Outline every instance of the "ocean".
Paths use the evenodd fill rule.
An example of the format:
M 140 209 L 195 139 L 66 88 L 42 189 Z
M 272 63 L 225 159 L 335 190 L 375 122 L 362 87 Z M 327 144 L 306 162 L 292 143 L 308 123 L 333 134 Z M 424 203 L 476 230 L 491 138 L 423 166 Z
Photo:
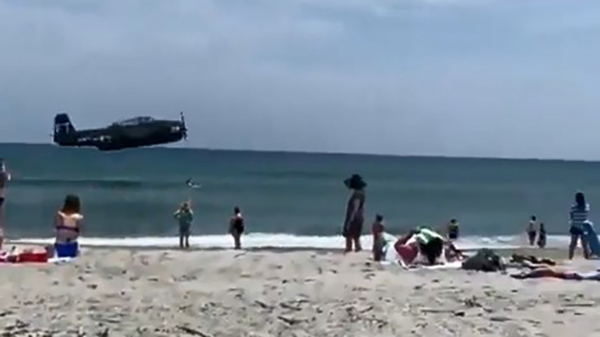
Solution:
M 395 235 L 417 225 L 444 226 L 453 216 L 460 221 L 462 238 L 459 247 L 510 247 L 524 245 L 523 231 L 530 216 L 536 214 L 546 225 L 550 245 L 566 245 L 568 230 L 568 211 L 577 190 L 585 191 L 592 208 L 592 221 L 595 201 L 600 202 L 600 163 L 557 161 L 376 156 L 368 155 L 289 153 L 215 150 L 179 148 L 147 148 L 104 153 L 94 149 L 60 148 L 52 145 L 0 144 L 0 152 L 13 176 L 8 192 L 6 207 L 6 237 L 37 242 L 49 242 L 53 234 L 52 219 L 66 194 L 73 193 L 81 196 L 85 221 L 82 243 L 92 245 L 149 246 L 168 246 L 176 244 L 177 227 L 172 215 L 180 203 L 191 197 L 196 217 L 191 244 L 200 247 L 229 247 L 232 240 L 227 236 L 228 220 L 235 205 L 241 207 L 247 226 L 246 246 L 334 248 L 343 245 L 340 233 L 348 191 L 342 181 L 353 173 L 360 173 L 368 183 L 367 194 L 365 234 L 369 233 L 371 222 L 377 212 L 385 216 L 387 231 Z M 199 190 L 189 189 L 185 182 L 189 177 L 202 186 Z

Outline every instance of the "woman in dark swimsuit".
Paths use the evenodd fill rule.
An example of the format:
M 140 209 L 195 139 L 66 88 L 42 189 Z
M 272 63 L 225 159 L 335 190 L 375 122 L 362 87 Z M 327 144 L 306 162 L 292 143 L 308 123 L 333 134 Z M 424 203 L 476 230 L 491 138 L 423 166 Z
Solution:
M 234 207 L 234 216 L 230 220 L 230 226 L 229 231 L 232 236 L 234 240 L 235 249 L 241 249 L 241 236 L 244 231 L 244 220 L 240 211 L 239 207 Z
M 354 249 L 357 253 L 362 249 L 360 241 L 364 220 L 364 207 L 366 199 L 365 189 L 367 185 L 359 174 L 355 174 L 344 181 L 345 186 L 353 191 L 352 192 L 347 203 L 346 213 L 343 230 L 343 235 L 346 240 L 345 252 L 351 252 L 354 244 Z

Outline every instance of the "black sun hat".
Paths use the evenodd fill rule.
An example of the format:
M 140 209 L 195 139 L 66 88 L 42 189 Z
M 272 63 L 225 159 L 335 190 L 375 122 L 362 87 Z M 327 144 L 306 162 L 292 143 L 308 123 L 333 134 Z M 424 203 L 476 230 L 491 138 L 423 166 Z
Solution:
M 344 180 L 344 184 L 350 189 L 360 190 L 365 188 L 367 185 L 366 183 L 361 176 L 357 174 L 353 174 L 351 177 Z

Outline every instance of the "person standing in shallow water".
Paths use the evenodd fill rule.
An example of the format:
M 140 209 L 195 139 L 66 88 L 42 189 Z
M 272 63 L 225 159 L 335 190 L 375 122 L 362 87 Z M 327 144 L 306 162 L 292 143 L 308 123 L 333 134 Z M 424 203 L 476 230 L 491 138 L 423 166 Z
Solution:
M 452 218 L 447 227 L 447 238 L 450 240 L 457 240 L 459 236 L 459 224 L 457 220 Z
M 364 221 L 364 209 L 366 198 L 365 189 L 367 185 L 359 174 L 354 174 L 343 182 L 347 188 L 351 190 L 351 193 L 347 203 L 346 214 L 343 229 L 343 235 L 345 238 L 346 243 L 345 252 L 351 252 L 354 245 L 354 251 L 358 252 L 362 250 L 360 239 Z
M 180 248 L 189 248 L 189 238 L 191 231 L 191 227 L 193 222 L 194 216 L 189 202 L 184 202 L 181 206 L 174 214 L 175 219 L 178 221 L 179 227 L 179 240 Z
M 244 220 L 241 211 L 239 207 L 234 207 L 234 214 L 230 220 L 229 232 L 232 236 L 234 240 L 234 249 L 241 249 L 241 237 L 244 232 Z
M 571 241 L 569 247 L 569 259 L 573 259 L 575 249 L 577 246 L 578 241 L 580 241 L 583 249 L 584 257 L 589 258 L 589 248 L 585 238 L 584 223 L 588 221 L 588 217 L 590 206 L 586 203 L 585 196 L 581 191 L 575 194 L 575 203 L 570 210 L 570 229 Z
M 0 248 L 1 248 L 4 240 L 5 218 L 5 206 L 6 190 L 9 180 L 10 182 L 11 177 L 5 166 L 4 159 L 0 158 Z
M 537 217 L 535 216 L 531 216 L 528 226 L 526 230 L 530 246 L 534 246 L 536 241 L 537 229 L 536 231 Z
M 546 238 L 547 234 L 546 232 L 544 223 L 540 223 L 539 228 L 538 238 L 537 243 L 539 248 L 545 248 L 546 244 Z

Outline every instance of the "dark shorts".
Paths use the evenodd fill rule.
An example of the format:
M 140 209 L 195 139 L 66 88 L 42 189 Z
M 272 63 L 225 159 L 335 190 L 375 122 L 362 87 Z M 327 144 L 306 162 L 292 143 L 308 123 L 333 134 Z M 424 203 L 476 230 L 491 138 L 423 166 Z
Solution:
M 571 226 L 569 231 L 572 236 L 583 236 L 584 234 L 584 232 L 582 228 L 574 226 Z
M 448 236 L 449 239 L 454 240 L 458 239 L 458 231 L 449 231 Z
M 535 231 L 530 231 L 529 230 L 528 235 L 530 242 L 534 242 L 537 234 Z
M 343 232 L 343 236 L 346 238 L 358 239 L 362 235 L 363 223 L 363 219 L 359 219 L 351 222 L 348 225 L 344 226 Z
M 244 226 L 233 226 L 232 230 L 232 234 L 235 235 L 240 235 L 244 233 Z
M 4 203 L 5 199 L 4 197 L 0 197 L 0 207 L 2 207 Z
M 190 235 L 191 229 L 191 224 L 180 224 L 179 227 L 179 234 L 182 235 Z

